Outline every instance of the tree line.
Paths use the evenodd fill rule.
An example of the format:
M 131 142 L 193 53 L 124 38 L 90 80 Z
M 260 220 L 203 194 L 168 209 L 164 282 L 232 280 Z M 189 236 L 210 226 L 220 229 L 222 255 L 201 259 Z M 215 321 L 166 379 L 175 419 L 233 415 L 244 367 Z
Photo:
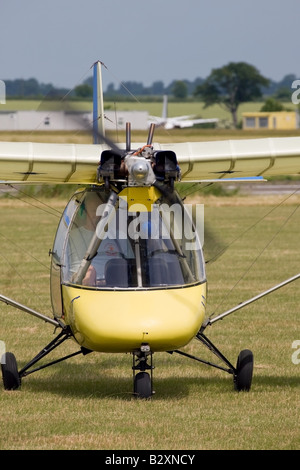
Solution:
M 197 92 L 202 85 L 207 81 L 209 77 L 205 79 L 199 77 L 192 81 L 186 79 L 180 80 L 174 80 L 166 86 L 163 81 L 154 81 L 151 86 L 145 87 L 142 82 L 130 81 L 126 81 L 117 87 L 112 83 L 109 83 L 104 93 L 106 99 L 114 99 L 118 97 L 121 99 L 131 100 L 131 96 L 128 91 L 129 90 L 132 95 L 147 99 L 147 98 L 160 99 L 162 95 L 166 94 L 175 99 L 199 99 L 201 98 Z M 59 88 L 54 86 L 50 83 L 40 83 L 35 78 L 25 79 L 4 80 L 6 87 L 6 98 L 44 99 L 60 98 L 67 94 L 72 98 L 89 99 L 92 95 L 92 77 L 88 77 L 82 84 L 77 86 L 72 92 L 66 88 Z M 277 82 L 268 78 L 266 83 L 260 86 L 262 96 L 273 96 L 280 101 L 285 101 L 290 100 L 291 92 L 291 85 L 294 80 L 298 78 L 293 74 L 286 74 L 283 79 Z
M 46 84 L 38 82 L 34 77 L 29 79 L 23 79 L 3 80 L 5 84 L 6 90 L 6 98 L 9 99 L 11 98 L 16 99 L 16 98 L 21 99 L 43 99 L 46 97 L 52 98 L 64 96 L 69 90 L 65 88 L 58 88 L 54 86 L 50 83 Z
M 286 75 L 279 83 L 273 81 L 261 75 L 255 66 L 242 62 L 231 62 L 224 66 L 213 69 L 206 79 L 197 78 L 194 82 L 183 80 L 175 80 L 166 88 L 162 81 L 155 81 L 151 87 L 145 88 L 142 83 L 132 81 L 122 83 L 117 90 L 112 83 L 108 85 L 105 94 L 105 99 L 118 100 L 125 96 L 127 100 L 138 96 L 140 100 L 146 97 L 152 100 L 164 94 L 173 95 L 175 100 L 184 100 L 191 99 L 202 101 L 205 107 L 217 104 L 231 113 L 234 128 L 238 126 L 237 117 L 238 106 L 242 103 L 261 100 L 263 96 L 267 98 L 271 96 L 273 100 L 266 104 L 267 108 L 280 108 L 280 100 L 284 101 L 291 100 L 291 88 L 294 81 L 298 81 L 295 75 L 291 74 Z M 6 97 L 15 96 L 33 97 L 46 92 L 46 97 L 51 98 L 66 94 L 75 99 L 90 99 L 93 93 L 92 76 L 83 83 L 70 92 L 69 90 L 57 89 L 50 85 L 39 85 L 36 79 L 13 81 L 6 81 Z

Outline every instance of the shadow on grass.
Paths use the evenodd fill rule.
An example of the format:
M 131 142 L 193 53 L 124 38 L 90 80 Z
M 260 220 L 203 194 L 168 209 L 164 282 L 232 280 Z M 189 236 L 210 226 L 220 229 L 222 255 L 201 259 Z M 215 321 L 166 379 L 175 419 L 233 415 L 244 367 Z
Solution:
M 62 374 L 58 373 L 50 377 L 42 377 L 42 372 L 31 379 L 30 376 L 23 379 L 21 389 L 27 392 L 40 393 L 46 392 L 70 398 L 103 399 L 130 400 L 134 399 L 133 390 L 133 381 L 129 374 L 127 378 L 104 374 L 99 373 L 98 379 L 89 380 L 86 376 L 86 370 L 81 381 L 80 371 L 78 370 L 75 378 L 70 379 Z M 219 394 L 222 390 L 226 393 L 233 389 L 231 380 L 222 378 L 184 377 L 156 378 L 154 375 L 154 399 L 165 400 L 173 400 L 185 398 L 194 393 L 196 388 L 209 390 L 212 392 L 218 390 Z
M 268 389 L 277 387 L 282 389 L 287 388 L 289 389 L 294 388 L 299 388 L 300 384 L 300 373 L 299 375 L 279 376 L 262 375 L 253 379 L 253 386 L 260 387 L 268 388 Z
M 59 363 L 33 373 L 22 378 L 21 391 L 36 393 L 51 393 L 66 397 L 98 399 L 111 398 L 129 400 L 133 399 L 133 382 L 132 363 L 130 358 L 111 357 L 102 357 L 101 361 L 78 363 Z M 174 363 L 174 368 L 167 371 L 162 367 L 157 366 L 153 373 L 153 387 L 155 392 L 154 397 L 167 400 L 186 397 L 199 388 L 208 387 L 212 390 L 219 386 L 219 391 L 227 391 L 233 388 L 232 376 L 228 374 L 206 377 L 201 375 L 201 370 L 193 376 L 185 377 L 183 372 L 178 373 L 178 364 Z M 18 363 L 18 369 L 21 370 L 25 363 Z
M 23 378 L 21 390 L 31 391 L 35 393 L 49 393 L 67 397 L 94 399 L 116 399 L 129 400 L 133 399 L 133 381 L 130 361 L 128 364 L 128 375 L 126 376 L 124 360 L 118 361 L 116 357 L 115 362 L 110 358 L 95 364 L 57 364 L 45 370 L 38 371 Z M 186 377 L 177 371 L 174 364 L 174 374 L 170 373 L 169 377 L 162 377 L 154 371 L 153 378 L 154 398 L 161 400 L 172 400 L 185 398 L 202 390 L 209 394 L 227 394 L 234 391 L 232 375 L 226 373 L 222 374 L 212 372 L 209 376 L 199 369 L 199 373 L 195 368 L 195 375 Z M 276 388 L 283 389 L 299 388 L 300 383 L 300 376 L 286 376 L 254 375 L 251 392 L 258 393 Z
M 105 354 L 90 354 L 74 361 L 70 359 L 64 362 L 58 363 L 22 378 L 21 390 L 32 391 L 38 393 L 46 392 L 68 397 L 89 398 L 111 398 L 129 400 L 133 398 L 132 356 L 128 354 L 123 355 Z M 153 387 L 155 391 L 154 397 L 162 400 L 179 399 L 195 394 L 202 390 L 206 393 L 222 394 L 231 393 L 234 389 L 232 374 L 220 371 L 201 365 L 192 368 L 188 365 L 190 361 L 182 363 L 182 358 L 175 357 L 172 366 L 168 359 L 170 355 L 161 355 L 153 373 Z M 255 368 L 251 391 L 255 393 L 276 388 L 285 389 L 298 388 L 300 384 L 300 375 L 278 375 L 274 369 L 274 375 L 255 375 Z M 26 362 L 18 360 L 18 370 L 25 366 Z M 43 359 L 38 365 L 46 364 Z

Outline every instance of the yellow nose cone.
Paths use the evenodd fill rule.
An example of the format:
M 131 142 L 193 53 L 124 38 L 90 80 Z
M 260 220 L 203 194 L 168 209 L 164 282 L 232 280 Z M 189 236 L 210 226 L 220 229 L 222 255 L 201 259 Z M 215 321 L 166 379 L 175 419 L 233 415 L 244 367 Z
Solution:
M 130 352 L 140 347 L 141 343 L 148 343 L 152 352 L 178 349 L 188 343 L 200 329 L 205 315 L 206 283 L 180 288 L 150 290 L 99 290 L 62 286 L 65 315 L 65 320 L 70 326 L 76 339 L 80 345 L 88 349 L 101 352 Z

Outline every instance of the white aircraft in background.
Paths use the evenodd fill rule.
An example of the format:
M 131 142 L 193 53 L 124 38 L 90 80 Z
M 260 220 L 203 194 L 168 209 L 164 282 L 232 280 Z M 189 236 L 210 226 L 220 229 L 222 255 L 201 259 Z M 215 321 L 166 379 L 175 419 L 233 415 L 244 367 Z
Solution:
M 163 108 L 161 117 L 155 116 L 150 116 L 150 124 L 154 122 L 157 127 L 162 125 L 165 129 L 182 128 L 192 127 L 196 124 L 213 123 L 219 122 L 217 118 L 205 119 L 200 118 L 198 119 L 190 119 L 194 116 L 188 115 L 173 117 L 168 117 L 168 96 L 164 94 L 163 101 Z

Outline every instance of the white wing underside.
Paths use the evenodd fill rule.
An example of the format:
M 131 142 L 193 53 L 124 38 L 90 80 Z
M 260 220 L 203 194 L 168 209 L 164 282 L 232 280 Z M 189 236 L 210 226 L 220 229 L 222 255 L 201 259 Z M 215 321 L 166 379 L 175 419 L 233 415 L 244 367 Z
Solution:
M 218 122 L 218 119 L 216 119 L 212 118 L 213 119 L 186 119 L 180 120 L 182 119 L 176 120 L 176 119 L 169 121 L 171 122 L 167 121 L 164 125 L 165 130 L 166 129 L 181 128 L 187 128 L 192 127 L 197 124 L 201 124 L 214 123 Z
M 207 119 L 198 118 L 200 119 L 192 119 L 191 120 L 192 116 L 183 116 L 171 118 L 166 118 L 166 119 L 158 117 L 152 116 L 150 116 L 150 123 L 153 122 L 158 126 L 163 126 L 166 130 L 177 128 L 187 128 L 192 127 L 197 124 L 201 124 L 214 123 L 218 122 L 219 119 L 215 118 Z
M 191 182 L 216 179 L 300 174 L 300 137 L 291 137 L 289 138 L 274 138 L 180 143 L 166 144 L 152 144 L 156 150 L 171 150 L 176 153 L 181 172 L 182 181 Z M 16 142 L 0 142 L 0 182 L 5 183 L 9 182 L 40 183 L 58 183 L 93 184 L 97 182 L 96 174 L 100 159 L 101 152 L 109 147 L 105 145 L 26 143 Z M 132 148 L 138 148 L 144 145 L 143 144 L 132 144 Z

